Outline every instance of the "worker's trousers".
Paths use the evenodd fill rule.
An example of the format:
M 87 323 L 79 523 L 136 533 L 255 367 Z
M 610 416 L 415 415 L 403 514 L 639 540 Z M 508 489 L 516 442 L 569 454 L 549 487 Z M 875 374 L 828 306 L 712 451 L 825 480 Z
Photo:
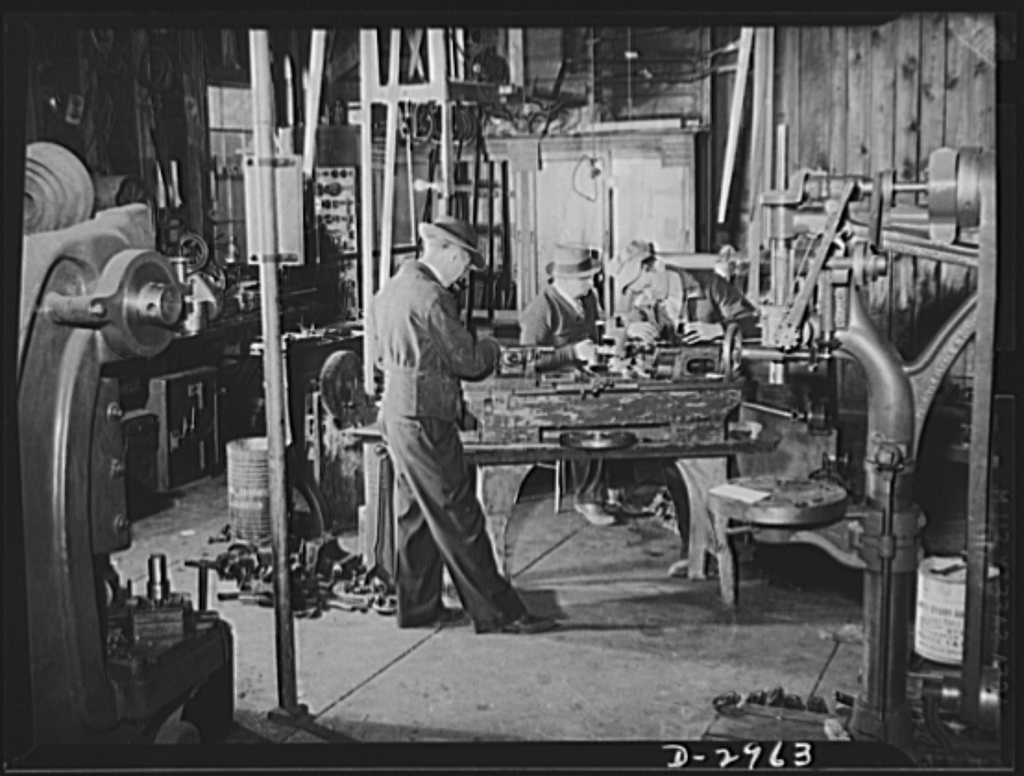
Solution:
M 521 617 L 526 611 L 525 606 L 507 579 L 499 573 L 484 515 L 473 488 L 473 478 L 463 455 L 463 449 L 456 423 L 435 418 L 382 417 L 380 423 L 392 457 L 395 471 L 394 505 L 397 530 L 396 584 L 398 601 L 397 624 L 405 627 L 433 622 L 441 606 L 442 563 L 447 566 L 463 605 L 478 628 L 490 628 Z

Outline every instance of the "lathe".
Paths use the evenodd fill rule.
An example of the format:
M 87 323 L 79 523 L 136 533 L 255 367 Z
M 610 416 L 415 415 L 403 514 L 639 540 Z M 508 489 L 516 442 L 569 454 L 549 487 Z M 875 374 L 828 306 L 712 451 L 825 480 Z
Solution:
M 21 460 L 31 713 L 34 743 L 143 743 L 151 741 L 208 740 L 224 734 L 234 719 L 233 647 L 231 629 L 217 614 L 172 589 L 164 556 L 151 557 L 147 590 L 134 592 L 115 573 L 110 557 L 131 545 L 126 503 L 123 417 L 118 380 L 104 373 L 107 365 L 132 356 L 152 357 L 169 345 L 183 313 L 183 291 L 168 260 L 155 251 L 151 213 L 143 204 L 102 211 L 96 218 L 62 230 L 26 236 L 24 247 L 18 359 L 18 412 Z

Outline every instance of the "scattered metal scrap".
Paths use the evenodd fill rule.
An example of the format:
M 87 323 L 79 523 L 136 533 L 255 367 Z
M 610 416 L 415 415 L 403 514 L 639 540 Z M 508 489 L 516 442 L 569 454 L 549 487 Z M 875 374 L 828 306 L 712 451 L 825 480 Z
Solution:
M 366 612 L 372 610 L 383 615 L 393 615 L 398 607 L 393 587 L 377 575 L 375 569 L 367 569 L 358 555 L 345 551 L 334 537 L 321 541 L 305 541 L 292 536 L 288 538 L 292 610 L 298 618 L 319 618 L 326 609 Z M 221 581 L 234 581 L 236 590 L 220 590 L 216 598 L 221 602 L 233 601 L 270 608 L 274 606 L 273 559 L 271 547 L 236 541 L 214 560 L 204 559 L 189 561 L 185 564 L 199 570 L 200 599 L 205 600 L 209 573 L 213 569 Z M 222 534 L 229 536 L 229 527 Z

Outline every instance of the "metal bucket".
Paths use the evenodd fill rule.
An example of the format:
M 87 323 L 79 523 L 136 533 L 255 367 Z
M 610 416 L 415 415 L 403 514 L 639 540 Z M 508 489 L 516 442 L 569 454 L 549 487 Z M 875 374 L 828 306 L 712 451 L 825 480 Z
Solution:
M 249 437 L 230 442 L 226 445 L 227 461 L 228 501 L 232 538 L 257 545 L 270 540 L 271 534 L 268 476 L 268 445 L 266 437 Z
M 926 557 L 920 564 L 918 570 L 918 584 L 914 647 L 915 652 L 926 659 L 945 664 L 959 665 L 963 658 L 966 587 L 966 565 L 960 557 Z M 998 568 L 990 567 L 985 592 L 986 598 L 996 593 L 995 581 L 998 576 Z M 985 624 L 986 628 L 994 627 L 994 621 L 990 616 Z M 992 613 L 996 604 L 993 600 L 993 605 L 985 608 Z

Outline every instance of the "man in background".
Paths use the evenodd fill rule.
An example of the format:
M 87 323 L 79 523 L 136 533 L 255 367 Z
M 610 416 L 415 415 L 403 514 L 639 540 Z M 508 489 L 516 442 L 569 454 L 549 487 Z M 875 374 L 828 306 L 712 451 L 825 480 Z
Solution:
M 594 277 L 603 267 L 588 247 L 559 244 L 555 250 L 554 260 L 546 266 L 550 282 L 525 310 L 520 319 L 520 344 L 526 346 L 546 346 L 554 349 L 551 353 L 538 355 L 535 368 L 538 372 L 553 371 L 561 368 L 586 365 L 595 359 L 597 346 L 600 341 L 598 323 L 603 317 L 594 288 Z M 601 459 L 571 461 L 575 491 L 575 509 L 593 525 L 606 526 L 614 524 L 617 520 L 603 508 L 604 465 Z

